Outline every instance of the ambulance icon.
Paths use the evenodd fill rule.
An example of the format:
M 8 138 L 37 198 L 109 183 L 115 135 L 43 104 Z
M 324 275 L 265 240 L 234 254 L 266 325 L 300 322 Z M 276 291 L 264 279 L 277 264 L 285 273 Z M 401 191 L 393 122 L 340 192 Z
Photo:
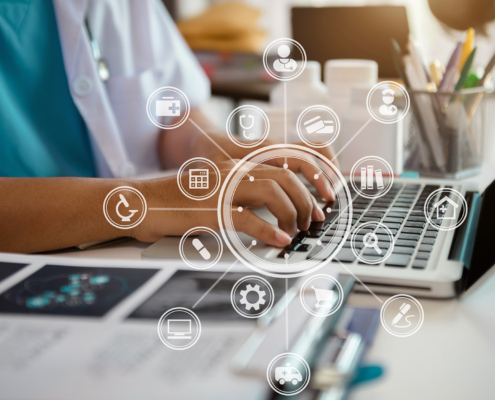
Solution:
M 284 385 L 285 383 L 290 381 L 294 386 L 303 380 L 301 373 L 295 368 L 291 367 L 291 363 L 287 363 L 285 367 L 279 367 L 275 368 L 275 379 L 280 385 Z

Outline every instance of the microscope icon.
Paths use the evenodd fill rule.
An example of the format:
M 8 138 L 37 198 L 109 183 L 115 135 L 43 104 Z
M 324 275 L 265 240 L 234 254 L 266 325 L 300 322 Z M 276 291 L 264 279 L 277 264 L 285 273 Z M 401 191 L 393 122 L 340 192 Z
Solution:
M 127 208 L 131 207 L 125 198 L 122 194 L 118 194 L 121 200 L 117 203 L 116 208 L 116 214 L 121 218 L 122 222 L 130 222 L 131 219 L 138 210 L 128 210 L 131 214 L 127 216 L 123 216 L 119 211 L 119 207 L 122 203 Z

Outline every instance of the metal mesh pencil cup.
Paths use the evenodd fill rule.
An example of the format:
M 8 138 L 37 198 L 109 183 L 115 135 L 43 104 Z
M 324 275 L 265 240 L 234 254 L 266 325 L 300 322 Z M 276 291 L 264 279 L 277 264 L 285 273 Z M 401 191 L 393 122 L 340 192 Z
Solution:
M 483 144 L 485 113 L 485 88 L 473 88 L 450 93 L 443 92 L 409 91 L 411 103 L 411 111 L 406 118 L 404 126 L 404 170 L 417 171 L 422 175 L 453 179 L 457 179 L 478 174 L 481 170 L 483 159 Z

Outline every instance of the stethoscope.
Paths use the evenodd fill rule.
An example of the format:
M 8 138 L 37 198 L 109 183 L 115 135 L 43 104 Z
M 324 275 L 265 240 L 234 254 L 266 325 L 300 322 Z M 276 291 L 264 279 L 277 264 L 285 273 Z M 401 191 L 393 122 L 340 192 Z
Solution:
M 251 121 L 250 126 L 248 127 L 244 126 L 243 121 L 246 116 L 246 115 L 241 115 L 239 118 L 239 123 L 241 127 L 243 130 L 243 136 L 248 139 L 253 140 L 255 137 L 254 133 L 249 134 L 246 134 L 246 130 L 253 128 L 254 124 L 254 116 L 252 115 L 248 115 L 247 116 Z
M 94 59 L 95 59 L 97 66 L 97 71 L 99 76 L 101 80 L 105 83 L 107 82 L 110 76 L 110 72 L 107 63 L 105 59 L 101 57 L 101 54 L 97 40 L 93 36 L 90 28 L 89 23 L 87 16 L 85 18 L 85 26 L 89 37 Z
M 284 69 L 288 69 L 289 70 L 293 69 L 293 67 L 288 67 L 289 63 L 292 60 L 290 59 L 278 59 L 279 62 L 283 65 Z

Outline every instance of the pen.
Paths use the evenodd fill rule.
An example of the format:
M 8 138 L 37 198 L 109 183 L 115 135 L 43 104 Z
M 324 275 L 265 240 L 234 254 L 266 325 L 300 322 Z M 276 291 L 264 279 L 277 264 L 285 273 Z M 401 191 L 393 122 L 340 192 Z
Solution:
M 470 27 L 467 31 L 466 38 L 463 44 L 463 46 L 460 61 L 458 68 L 459 72 L 463 68 L 468 59 L 469 55 L 472 53 L 474 44 L 474 29 Z
M 492 71 L 495 66 L 495 52 L 486 67 L 484 73 L 482 77 L 478 82 L 477 87 L 479 87 L 484 86 L 485 82 L 490 78 L 491 74 Z M 467 116 L 468 121 L 470 121 L 476 109 L 482 98 L 483 94 L 484 93 L 479 93 L 472 102 L 472 103 L 468 109 Z
M 396 325 L 404 315 L 408 312 L 411 307 L 410 304 L 403 303 L 399 309 L 400 311 L 393 320 L 392 323 L 392 325 Z
M 456 85 L 455 86 L 454 91 L 458 91 L 462 88 L 465 83 L 472 65 L 476 51 L 476 46 L 471 52 L 466 60 L 462 69 L 461 72 L 459 79 Z
M 455 49 L 450 58 L 448 63 L 442 80 L 438 88 L 438 92 L 450 92 L 453 88 L 453 83 L 455 79 L 457 73 L 463 45 L 462 42 L 458 42 Z

